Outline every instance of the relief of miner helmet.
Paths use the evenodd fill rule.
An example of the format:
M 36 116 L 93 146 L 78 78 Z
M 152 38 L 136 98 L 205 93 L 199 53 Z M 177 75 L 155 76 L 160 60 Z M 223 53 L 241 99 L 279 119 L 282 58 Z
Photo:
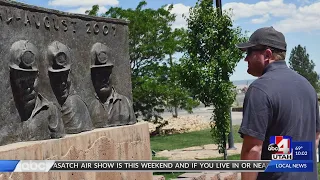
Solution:
M 96 43 L 92 46 L 91 53 L 91 77 L 92 81 L 95 91 L 95 98 L 91 102 L 89 108 L 94 127 L 105 127 L 125 125 L 130 124 L 134 124 L 136 121 L 131 101 L 126 97 L 118 93 L 110 83 L 110 78 L 114 65 L 110 49 L 105 45 L 101 43 Z
M 49 63 L 48 72 L 52 89 L 61 107 L 62 118 L 64 125 L 66 133 L 70 134 L 79 133 L 85 131 L 92 130 L 92 124 L 89 112 L 85 104 L 81 98 L 72 89 L 72 84 L 70 78 L 71 54 L 70 48 L 58 41 L 54 41 L 49 45 L 48 50 L 48 56 Z
M 71 56 L 69 48 L 65 45 L 57 41 L 53 41 L 48 47 L 48 52 L 47 57 L 49 61 L 49 66 L 48 68 L 51 86 L 56 97 L 60 105 L 64 103 L 68 96 L 69 95 L 71 82 L 69 77 L 70 67 L 71 62 L 70 61 Z
M 16 134 L 9 134 L 13 137 L 20 137 L 20 140 L 24 141 L 29 140 L 38 140 L 63 137 L 64 133 L 64 129 L 60 114 L 57 110 L 57 107 L 42 96 L 38 91 L 38 67 L 37 69 L 39 54 L 37 49 L 31 42 L 24 40 L 16 41 L 11 47 L 10 52 L 10 79 L 11 87 L 16 106 L 18 110 L 21 120 L 21 124 L 16 124 L 14 132 Z
M 38 60 L 38 51 L 36 47 L 31 43 L 28 41 L 24 40 L 20 40 L 12 44 L 12 45 L 10 49 L 10 63 L 9 67 L 16 70 L 30 72 L 38 72 L 37 64 Z

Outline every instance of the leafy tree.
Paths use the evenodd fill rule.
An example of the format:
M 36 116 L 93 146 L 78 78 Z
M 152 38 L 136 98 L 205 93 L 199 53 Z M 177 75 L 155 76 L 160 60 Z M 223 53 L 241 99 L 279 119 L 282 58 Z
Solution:
M 166 45 L 171 30 L 169 23 L 173 22 L 175 18 L 172 14 L 163 7 L 156 10 L 152 9 L 144 9 L 142 8 L 148 4 L 144 1 L 141 1 L 135 9 L 123 9 L 120 7 L 112 7 L 106 12 L 106 16 L 108 17 L 124 19 L 130 21 L 129 28 L 129 52 L 132 70 L 133 103 L 135 111 L 138 116 L 142 115 L 145 121 L 154 118 L 155 123 L 162 119 L 160 115 L 164 110 L 165 102 L 164 103 L 166 88 L 165 83 L 167 79 L 167 75 L 165 73 L 166 69 L 166 65 L 160 66 L 161 61 L 165 58 L 166 52 Z
M 306 50 L 306 47 L 302 47 L 300 44 L 292 49 L 289 60 L 290 68 L 306 78 L 316 90 L 318 93 L 320 89 L 319 86 L 319 76 L 316 71 L 314 71 L 315 64 L 311 59 L 310 61 L 309 55 Z
M 211 131 L 213 138 L 218 145 L 220 153 L 224 153 L 224 158 L 227 159 L 226 148 L 226 144 L 227 134 L 230 130 L 229 124 L 230 114 L 230 108 L 235 99 L 234 86 L 229 80 L 229 78 L 234 71 L 235 66 L 243 56 L 242 52 L 236 48 L 235 44 L 242 42 L 246 39 L 241 33 L 240 27 L 234 28 L 230 16 L 226 11 L 221 14 L 219 10 L 213 6 L 213 0 L 198 0 L 195 6 L 190 11 L 190 15 L 187 20 L 188 24 L 187 53 L 181 63 L 180 74 L 184 80 L 183 85 L 189 89 L 204 105 L 208 106 L 213 105 L 214 109 L 213 111 Z
M 179 62 L 174 61 L 174 60 L 173 56 L 175 52 L 184 52 L 185 48 L 186 38 L 187 33 L 185 29 L 176 29 L 170 34 L 166 54 L 169 56 L 168 61 L 169 66 L 167 86 L 168 86 L 167 91 L 167 100 L 166 107 L 173 112 L 173 117 L 178 117 L 178 108 L 187 110 L 190 114 L 191 113 L 193 108 L 199 105 L 199 102 L 195 100 L 191 97 L 191 93 L 185 88 L 183 87 L 179 78 L 179 65 L 180 60 L 179 58 Z
M 100 5 L 93 5 L 91 10 L 87 10 L 86 9 L 85 14 L 93 16 L 98 16 L 99 6 Z
M 171 25 L 175 20 L 175 15 L 170 13 L 173 6 L 163 6 L 157 9 L 144 8 L 148 4 L 142 0 L 135 9 L 124 9 L 120 7 L 111 7 L 103 16 L 107 17 L 124 19 L 129 21 L 129 52 L 132 70 L 133 102 L 134 108 L 137 116 L 142 116 L 144 120 L 152 120 L 156 123 L 163 119 L 160 115 L 166 107 L 171 108 L 171 107 L 184 108 L 189 110 L 197 104 L 190 96 L 188 91 L 186 91 L 181 87 L 174 71 L 176 64 L 172 57 L 177 52 L 183 51 L 183 43 L 186 36 L 186 31 L 182 29 L 172 29 Z M 96 14 L 97 10 L 93 6 L 93 10 L 87 11 L 90 14 Z

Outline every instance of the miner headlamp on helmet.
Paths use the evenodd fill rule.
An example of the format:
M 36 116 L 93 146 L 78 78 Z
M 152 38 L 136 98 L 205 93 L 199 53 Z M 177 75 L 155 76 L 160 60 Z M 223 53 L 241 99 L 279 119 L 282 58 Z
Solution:
M 62 72 L 70 70 L 71 58 L 70 60 L 71 56 L 70 49 L 65 45 L 57 41 L 55 41 L 51 43 L 48 48 L 48 54 L 49 66 L 48 71 L 53 72 Z
M 92 47 L 90 54 L 91 58 L 91 68 L 111 67 L 115 66 L 114 65 L 113 62 L 111 58 L 110 52 L 110 48 L 105 45 L 101 43 L 95 43 Z
M 37 61 L 38 63 L 38 56 L 39 54 L 37 48 L 30 42 L 26 40 L 20 40 L 14 43 L 13 43 L 11 47 L 9 52 L 10 56 L 10 62 L 9 67 L 14 70 L 20 71 L 33 72 L 38 72 Z

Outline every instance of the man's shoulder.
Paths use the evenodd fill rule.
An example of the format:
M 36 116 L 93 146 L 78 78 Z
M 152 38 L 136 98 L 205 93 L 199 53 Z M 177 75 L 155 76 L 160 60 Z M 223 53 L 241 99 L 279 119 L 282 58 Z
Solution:
M 270 96 L 271 97 L 273 93 L 272 92 L 274 91 L 271 86 L 272 80 L 271 78 L 261 77 L 257 79 L 250 84 L 245 94 L 245 100 L 248 99 L 249 99 L 259 102 L 257 101 L 262 101 L 263 97 L 264 97 L 270 100 Z
M 272 72 L 268 72 L 264 74 L 260 77 L 255 80 L 249 87 L 252 86 L 266 90 L 271 89 L 278 88 L 282 86 L 283 85 L 288 85 L 290 86 L 298 83 L 298 84 L 303 86 L 307 86 L 311 87 L 311 85 L 307 79 L 298 73 L 291 69 L 287 68 L 286 69 L 282 69 L 282 71 L 277 71 L 276 73 Z
M 314 89 L 308 80 L 299 74 L 294 71 L 290 69 L 286 69 L 286 70 L 278 74 L 277 73 L 271 74 L 273 73 L 267 73 L 263 75 L 250 84 L 247 93 L 251 95 L 252 97 L 252 94 L 257 94 L 256 92 L 257 89 L 261 92 L 264 92 L 262 93 L 258 93 L 258 94 L 263 95 L 267 95 L 269 99 L 270 98 L 276 100 L 274 99 L 279 99 L 279 94 L 281 94 L 281 98 L 290 98 L 288 97 L 293 96 L 296 94 L 300 94 L 302 93 L 300 92 L 305 92 L 301 94 L 306 94 L 312 95 L 316 93 Z M 256 93 L 249 93 L 251 92 L 255 92 Z
M 280 87 L 279 84 L 281 84 L 285 82 L 296 81 L 302 80 L 299 74 L 294 71 L 290 69 L 286 68 L 287 69 L 282 69 L 285 71 L 278 71 L 281 73 L 275 73 L 271 71 L 272 72 L 267 72 L 258 78 L 250 84 L 249 88 L 252 87 L 262 90 L 266 92 L 271 91 L 275 88 L 279 88 Z
M 267 90 L 270 86 L 274 80 L 272 77 L 266 76 L 265 77 L 264 75 L 260 77 L 255 80 L 249 85 L 248 89 L 252 89 L 253 88 L 261 90 Z

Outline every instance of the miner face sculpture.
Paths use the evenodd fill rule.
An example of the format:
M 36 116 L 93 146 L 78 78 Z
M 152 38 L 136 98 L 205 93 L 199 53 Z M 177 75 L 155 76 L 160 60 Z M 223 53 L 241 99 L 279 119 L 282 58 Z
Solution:
M 112 73 L 113 65 L 114 67 L 113 62 L 111 59 L 110 52 L 109 48 L 105 45 L 100 43 L 95 43 L 92 48 L 91 51 L 91 76 L 93 85 L 96 93 L 100 100 L 103 102 L 109 97 L 112 91 L 112 86 L 110 82 L 110 77 Z

